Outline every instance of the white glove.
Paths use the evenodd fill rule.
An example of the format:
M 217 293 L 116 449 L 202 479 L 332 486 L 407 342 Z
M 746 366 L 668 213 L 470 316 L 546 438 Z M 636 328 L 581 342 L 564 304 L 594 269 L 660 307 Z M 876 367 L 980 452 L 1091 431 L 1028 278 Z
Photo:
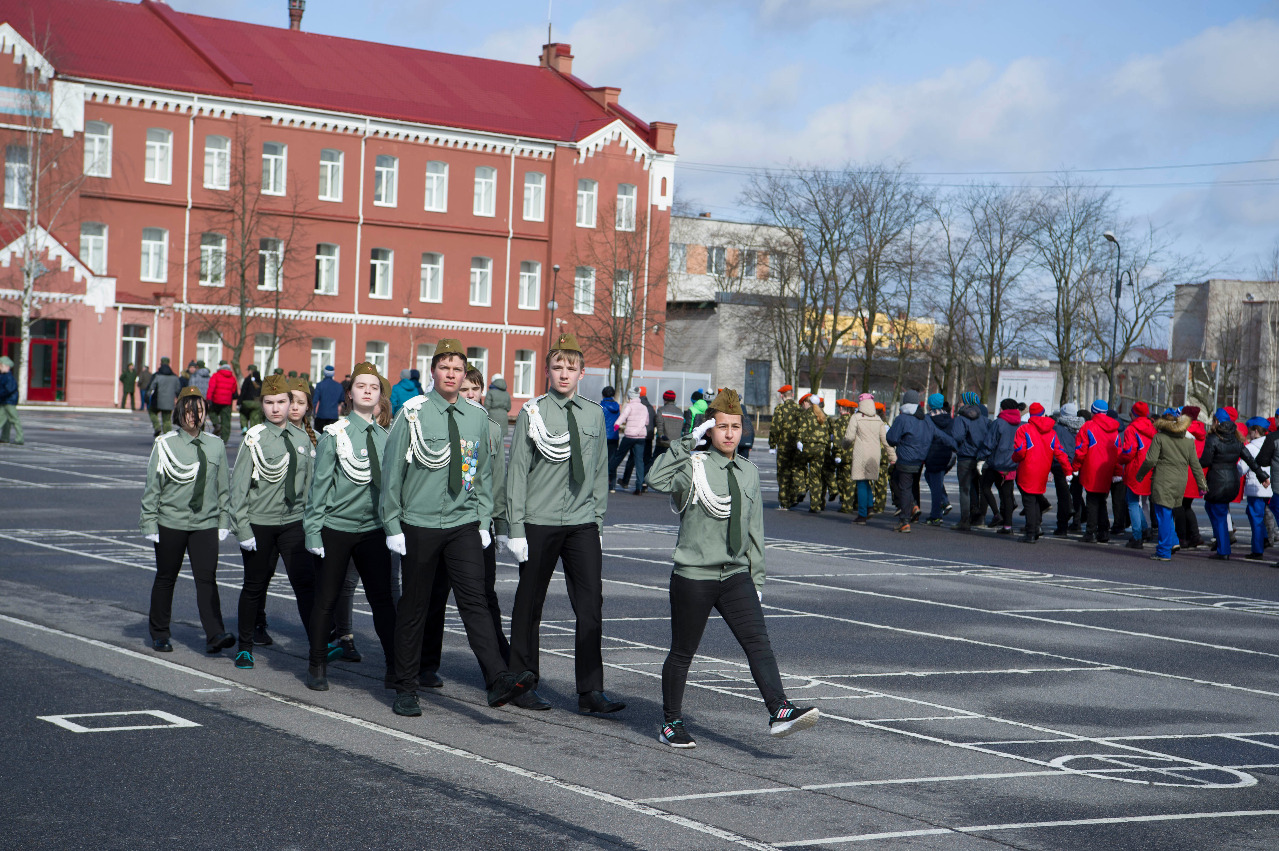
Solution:
M 604 537 L 602 531 L 599 536 L 601 549 L 602 550 L 604 546 Z
M 482 549 L 487 549 L 491 542 L 491 536 L 489 531 L 481 529 L 479 532 L 480 538 L 482 545 Z
M 153 534 L 149 534 L 144 536 L 145 540 L 154 544 L 159 544 L 159 536 L 157 532 Z
M 838 465 L 842 464 L 842 458 L 841 458 L 837 456 L 834 460 L 834 464 Z
M 762 590 L 757 590 L 757 595 L 758 599 L 762 604 Z
M 774 448 L 770 448 L 769 450 L 769 454 L 772 455 L 776 455 L 778 451 Z
M 229 536 L 229 530 L 225 529 L 218 529 L 218 537 L 219 541 L 225 541 Z
M 253 536 L 248 539 L 238 542 L 241 549 L 247 552 L 252 552 L 257 550 L 256 540 Z
M 309 552 L 322 559 L 325 557 L 325 548 L 322 546 L 312 548 L 308 548 Z
M 797 441 L 796 445 L 797 451 L 798 451 L 802 452 L 804 447 L 803 448 L 803 443 Z
M 1112 476 L 1112 483 L 1119 483 L 1124 481 L 1124 476 Z
M 505 549 L 509 549 L 509 536 L 501 534 L 499 534 L 496 539 L 499 550 Z
M 528 560 L 529 550 L 527 538 L 509 538 L 507 545 L 507 549 L 515 558 L 518 562 L 523 563 Z
M 703 440 L 707 432 L 715 426 L 715 419 L 712 417 L 707 419 L 693 429 L 691 433 L 695 440 L 695 445 Z
M 386 544 L 389 550 L 402 556 L 406 556 L 406 548 L 405 537 L 403 533 L 395 535 L 388 535 L 386 538 Z

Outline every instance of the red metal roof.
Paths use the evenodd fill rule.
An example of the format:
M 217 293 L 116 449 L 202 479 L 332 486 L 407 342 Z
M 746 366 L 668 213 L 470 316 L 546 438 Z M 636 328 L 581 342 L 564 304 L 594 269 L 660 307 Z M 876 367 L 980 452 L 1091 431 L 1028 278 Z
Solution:
M 181 13 L 153 0 L 137 3 L 107 0 L 0 0 L 0 16 L 43 52 L 59 75 L 292 105 L 448 127 L 454 127 L 557 141 L 578 141 L 618 117 L 652 145 L 650 126 L 623 109 L 610 112 L 585 93 L 581 81 L 544 67 L 448 54 Z M 37 34 L 52 33 L 48 50 Z M 281 19 L 287 8 L 280 2 Z

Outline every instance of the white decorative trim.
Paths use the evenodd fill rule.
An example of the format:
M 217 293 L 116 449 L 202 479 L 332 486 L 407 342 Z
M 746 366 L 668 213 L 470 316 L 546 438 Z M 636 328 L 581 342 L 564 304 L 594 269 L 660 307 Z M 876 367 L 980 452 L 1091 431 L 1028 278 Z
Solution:
M 650 167 L 655 151 L 628 126 L 622 120 L 618 119 L 575 143 L 579 156 L 578 163 L 582 162 L 614 141 L 618 141 L 628 153 L 633 153 L 636 162 L 642 163 L 645 170 Z
M 310 321 L 355 324 L 365 327 L 410 327 L 469 332 L 543 335 L 546 331 L 543 327 L 504 324 L 467 322 L 439 319 L 430 319 L 396 316 L 301 310 L 282 309 L 278 312 L 282 318 L 297 321 Z M 173 305 L 175 310 L 207 315 L 211 314 L 234 315 L 240 312 L 238 306 L 213 304 L 181 303 Z M 250 316 L 271 316 L 275 311 L 270 308 L 259 307 L 251 309 Z
M 8 268 L 14 256 L 24 256 L 28 250 L 33 249 L 38 253 L 44 253 L 59 263 L 62 271 L 72 271 L 74 280 L 87 282 L 97 277 L 78 257 L 40 225 L 36 225 L 31 229 L 21 234 L 9 244 L 0 249 L 0 267 Z
M 561 463 L 571 458 L 570 435 L 568 431 L 558 435 L 551 434 L 539 410 L 538 401 L 547 397 L 544 393 L 521 406 L 528 416 L 528 435 L 534 442 L 541 455 L 550 463 Z
M 8 23 L 2 23 L 0 27 L 0 53 L 6 54 L 13 53 L 13 64 L 25 64 L 28 69 L 37 70 L 42 81 L 48 81 L 54 74 L 54 68 L 45 57 Z

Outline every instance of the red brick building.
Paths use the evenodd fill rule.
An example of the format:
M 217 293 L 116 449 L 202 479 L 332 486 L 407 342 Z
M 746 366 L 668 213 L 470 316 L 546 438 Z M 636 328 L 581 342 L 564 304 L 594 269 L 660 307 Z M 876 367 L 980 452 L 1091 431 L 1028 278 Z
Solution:
M 396 380 L 400 368 L 423 367 L 439 337 L 460 337 L 487 376 L 501 371 L 517 400 L 538 390 L 552 323 L 590 339 L 596 316 L 632 310 L 636 328 L 626 353 L 636 368 L 659 369 L 666 275 L 646 261 L 667 256 L 676 125 L 643 121 L 618 104 L 618 88 L 592 88 L 573 75 L 569 45 L 546 44 L 537 65 L 484 60 L 178 13 L 156 0 L 0 0 L 0 80 L 0 129 L 6 152 L 6 195 L 0 251 L 0 350 L 15 355 L 25 238 L 14 239 L 24 211 L 20 185 L 33 157 L 23 125 L 22 89 L 34 78 L 55 131 L 45 137 L 69 143 L 58 162 L 75 195 L 54 220 L 39 213 L 41 255 L 29 385 L 31 399 L 105 406 L 118 398 L 117 376 L 128 361 L 155 366 L 170 355 L 175 369 L 195 358 L 312 373 L 332 362 L 341 377 L 355 361 L 374 360 Z M 632 273 L 586 266 L 584 244 L 619 234 L 643 246 L 645 261 Z M 587 353 L 594 366 L 607 356 Z

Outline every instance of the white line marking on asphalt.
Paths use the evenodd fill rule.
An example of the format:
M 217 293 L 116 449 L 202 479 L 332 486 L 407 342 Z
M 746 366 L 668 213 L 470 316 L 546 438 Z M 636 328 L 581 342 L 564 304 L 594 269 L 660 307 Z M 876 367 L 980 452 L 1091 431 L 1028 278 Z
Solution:
M 136 711 L 123 711 L 36 716 L 40 720 L 44 720 L 75 733 L 86 733 L 189 728 L 200 727 L 200 724 L 160 710 L 138 710 Z M 125 716 L 146 716 L 166 722 L 161 724 L 146 724 L 100 727 L 83 726 L 69 719 L 116 717 Z
M 830 674 L 812 675 L 817 679 L 868 679 L 888 677 L 970 676 L 977 675 L 1025 675 L 1041 673 L 1088 672 L 1109 671 L 1116 670 L 1115 666 L 1105 665 L 1064 667 L 1024 668 L 981 670 L 937 671 L 904 671 L 849 674 Z M 770 614 L 770 618 L 779 616 Z
M 1043 777 L 1050 776 L 1061 777 L 1070 775 L 1060 771 L 1027 771 L 945 776 L 849 781 L 806 785 L 795 787 L 772 787 L 670 796 L 639 799 L 641 803 L 660 803 L 755 795 L 812 791 L 869 786 L 902 785 L 913 785 L 929 783 L 964 782 L 1030 777 Z
M 202 689 L 193 689 L 197 693 L 206 693 L 225 692 L 229 692 L 233 690 L 229 688 L 204 688 Z

